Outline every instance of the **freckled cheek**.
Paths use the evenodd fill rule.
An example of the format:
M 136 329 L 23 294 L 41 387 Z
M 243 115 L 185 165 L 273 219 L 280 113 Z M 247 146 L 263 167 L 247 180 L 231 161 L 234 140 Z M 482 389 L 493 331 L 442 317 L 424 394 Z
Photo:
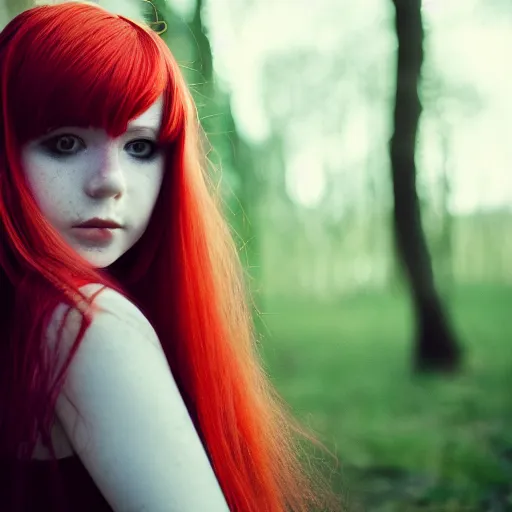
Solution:
M 54 225 L 58 225 L 64 222 L 76 209 L 76 191 L 77 183 L 73 183 L 71 179 L 66 179 L 57 173 L 50 173 L 45 169 L 34 169 L 29 178 L 29 184 L 35 199 L 44 216 Z

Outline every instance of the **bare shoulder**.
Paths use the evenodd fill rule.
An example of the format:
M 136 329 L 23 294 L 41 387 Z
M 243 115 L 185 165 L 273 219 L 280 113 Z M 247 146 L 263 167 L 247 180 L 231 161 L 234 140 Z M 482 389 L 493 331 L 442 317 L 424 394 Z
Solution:
M 157 347 L 161 346 L 154 329 L 140 310 L 129 300 L 124 296 L 116 291 L 98 284 L 89 284 L 80 289 L 88 297 L 94 299 L 94 304 L 97 309 L 87 337 L 94 340 L 104 338 L 115 341 L 120 338 L 111 335 L 118 331 L 126 330 L 133 334 L 142 335 L 136 336 L 136 340 L 144 340 Z M 59 304 L 53 313 L 48 332 L 48 341 L 53 345 L 56 341 L 59 328 L 63 324 L 64 343 L 68 345 L 74 341 L 80 329 L 82 314 L 64 304 Z
M 151 510 L 155 512 L 180 510 L 195 511 L 227 511 L 227 507 L 213 472 L 175 381 L 156 334 L 148 321 L 136 306 L 120 294 L 110 289 L 104 289 L 93 299 L 98 308 L 71 364 L 66 382 L 57 403 L 57 414 L 74 448 L 98 486 L 115 511 Z M 59 305 L 54 314 L 53 330 L 66 316 L 64 337 L 66 345 L 79 328 L 80 314 Z M 98 291 L 97 285 L 90 285 L 84 292 L 93 294 Z M 55 334 L 50 328 L 49 339 Z

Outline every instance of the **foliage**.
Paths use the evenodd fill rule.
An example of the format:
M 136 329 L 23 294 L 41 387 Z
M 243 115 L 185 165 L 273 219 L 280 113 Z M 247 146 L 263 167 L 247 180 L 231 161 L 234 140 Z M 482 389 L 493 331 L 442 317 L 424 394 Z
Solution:
M 277 386 L 299 415 L 325 436 L 326 443 L 336 450 L 342 469 L 335 481 L 338 488 L 351 497 L 355 511 L 382 512 L 386 511 L 477 512 L 505 511 L 512 509 L 512 406 L 509 393 L 512 371 L 512 353 L 509 346 L 512 329 L 508 305 L 512 302 L 512 289 L 496 287 L 467 287 L 454 290 L 451 307 L 457 326 L 465 342 L 467 361 L 462 373 L 448 380 L 413 376 L 409 366 L 409 333 L 411 318 L 405 297 L 398 293 L 359 295 L 328 304 L 269 302 L 266 307 L 263 349 L 268 366 Z

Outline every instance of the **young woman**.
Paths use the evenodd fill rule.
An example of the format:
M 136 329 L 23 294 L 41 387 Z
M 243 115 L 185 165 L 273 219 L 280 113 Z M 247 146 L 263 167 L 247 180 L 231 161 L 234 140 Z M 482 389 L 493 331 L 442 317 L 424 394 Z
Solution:
M 1 510 L 29 510 L 189 512 L 274 512 L 335 509 L 327 491 L 319 491 L 299 460 L 298 428 L 288 417 L 258 364 L 237 253 L 205 176 L 196 111 L 178 67 L 163 41 L 150 29 L 91 4 L 73 2 L 33 8 L 16 17 L 0 34 L 0 462 Z

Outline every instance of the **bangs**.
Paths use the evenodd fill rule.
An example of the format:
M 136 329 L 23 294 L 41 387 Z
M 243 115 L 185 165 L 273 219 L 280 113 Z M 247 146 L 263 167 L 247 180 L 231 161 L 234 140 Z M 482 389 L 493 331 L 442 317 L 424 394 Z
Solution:
M 104 129 L 112 136 L 117 136 L 125 131 L 129 122 L 149 108 L 169 86 L 164 57 L 153 34 L 147 29 L 122 17 L 114 15 L 100 8 L 84 4 L 69 3 L 55 6 L 40 7 L 41 11 L 35 22 L 29 23 L 21 28 L 18 42 L 12 64 L 12 69 L 8 82 L 7 100 L 15 133 L 20 143 L 39 137 L 54 129 L 66 126 L 95 127 Z

